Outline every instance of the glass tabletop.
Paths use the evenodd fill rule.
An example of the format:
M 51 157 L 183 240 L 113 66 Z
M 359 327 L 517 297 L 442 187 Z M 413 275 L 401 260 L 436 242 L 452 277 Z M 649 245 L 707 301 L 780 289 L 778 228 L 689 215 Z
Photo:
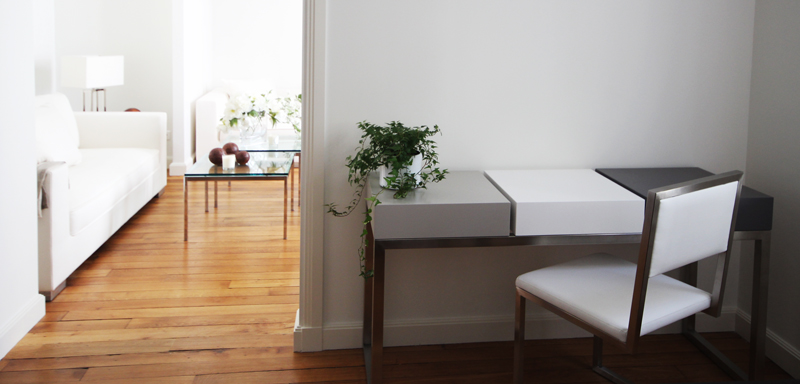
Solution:
M 256 176 L 287 176 L 291 169 L 294 158 L 294 152 L 252 152 L 248 151 L 250 155 L 250 159 L 247 165 L 236 165 L 235 169 L 227 170 L 223 170 L 222 166 L 218 166 L 211 163 L 207 156 L 200 158 L 190 169 L 186 171 L 185 176 L 194 177 L 224 177 L 228 176 L 233 178 L 237 177 Z
M 268 132 L 266 138 L 259 142 L 251 143 L 242 143 L 238 136 L 237 132 L 226 134 L 220 136 L 221 141 L 219 145 L 220 147 L 224 144 L 230 142 L 236 143 L 241 150 L 245 150 L 249 152 L 288 152 L 297 153 L 301 152 L 301 139 L 293 132 L 289 133 L 277 132 Z

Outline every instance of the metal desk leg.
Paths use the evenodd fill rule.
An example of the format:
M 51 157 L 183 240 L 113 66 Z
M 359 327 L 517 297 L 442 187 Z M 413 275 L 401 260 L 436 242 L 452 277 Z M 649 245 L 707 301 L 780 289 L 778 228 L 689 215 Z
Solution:
M 372 291 L 372 279 L 364 279 L 364 294 L 363 327 L 363 344 L 365 348 L 371 346 L 372 314 L 372 302 L 373 298 Z M 367 235 L 365 251 L 365 270 L 368 271 L 373 269 L 374 265 L 374 236 L 371 224 L 367 224 Z M 371 358 L 368 353 L 365 353 L 365 358 Z M 369 366 L 366 360 L 365 363 Z
M 214 181 L 214 208 L 218 208 L 218 182 L 216 181 Z
M 205 181 L 205 212 L 208 213 L 209 211 L 208 191 L 208 181 Z
M 767 316 L 768 281 L 771 234 L 768 230 L 759 234 L 755 241 L 753 273 L 753 284 L 751 310 L 750 357 L 749 380 L 760 380 L 763 378 L 765 362 L 766 324 Z
M 287 188 L 288 184 L 286 178 L 283 179 L 284 183 L 284 208 L 283 212 L 284 216 L 283 229 L 283 239 L 286 240 L 287 238 Z
M 187 180 L 185 177 L 183 181 L 184 197 L 184 241 L 188 241 L 188 189 Z
M 371 359 L 371 373 L 368 378 L 372 384 L 383 384 L 383 350 L 384 316 L 385 254 L 385 250 L 382 244 L 376 242 L 375 248 L 373 269 L 374 273 L 372 278 L 373 290 L 372 316 Z

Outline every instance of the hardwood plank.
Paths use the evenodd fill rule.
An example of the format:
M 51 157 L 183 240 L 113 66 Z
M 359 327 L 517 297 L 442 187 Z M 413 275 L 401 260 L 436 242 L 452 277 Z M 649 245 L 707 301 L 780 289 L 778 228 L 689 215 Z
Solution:
M 72 311 L 90 311 L 120 309 L 144 309 L 186 307 L 217 306 L 246 305 L 291 304 L 298 304 L 298 297 L 274 296 L 268 296 L 268 291 L 264 290 L 261 295 L 241 296 L 234 296 L 232 291 L 231 295 L 204 297 L 185 297 L 158 299 L 142 299 L 74 302 L 49 302 L 47 308 L 56 310 L 63 309 L 68 309 Z
M 258 372 L 209 375 L 197 376 L 194 384 L 258 384 L 269 383 L 273 384 L 294 383 L 330 382 L 334 381 L 351 380 L 366 380 L 364 367 L 349 367 L 343 368 L 318 369 Z
M 298 359 L 291 354 L 276 354 L 270 351 L 263 352 L 255 349 L 246 354 L 238 353 L 231 353 L 227 351 L 220 352 L 215 358 L 205 360 L 200 364 L 193 362 L 187 362 L 156 364 L 148 364 L 144 370 L 141 366 L 115 366 L 90 368 L 85 377 L 86 380 L 104 380 L 117 377 L 130 377 L 134 378 L 171 376 L 176 375 L 191 375 L 248 372 L 265 371 L 282 371 L 304 369 L 313 370 L 325 368 L 331 368 L 352 366 L 359 367 L 363 370 L 363 355 L 358 353 L 330 355 L 310 356 Z
M 53 302 L 61 304 L 71 302 L 135 300 L 168 299 L 177 299 L 211 297 L 250 296 L 269 296 L 274 294 L 273 290 L 281 288 L 255 288 L 229 289 L 190 290 L 177 290 L 118 292 L 104 292 L 72 293 L 63 293 Z
M 111 269 L 91 269 L 87 270 L 78 270 L 73 273 L 70 277 L 104 277 L 108 275 L 111 271 Z
M 64 370 L 30 371 L 24 372 L 0 372 L 0 384 L 15 384 L 38 383 L 51 383 L 74 382 L 80 381 L 88 369 L 66 369 Z
M 299 265 L 299 259 L 281 258 L 266 258 L 260 259 L 246 258 L 248 259 L 236 260 L 215 259 L 209 260 L 187 260 L 165 261 L 153 261 L 107 262 L 96 261 L 93 266 L 99 268 L 116 270 L 121 269 L 163 268 L 203 267 L 242 266 L 271 266 L 294 265 Z
M 127 327 L 131 320 L 127 319 L 122 319 L 120 320 L 83 321 L 44 322 L 40 322 L 29 332 L 33 334 L 42 333 L 72 331 L 100 330 L 123 329 Z
M 168 282 L 145 284 L 100 284 L 76 286 L 67 286 L 64 291 L 70 293 L 96 292 L 123 291 L 136 291 L 159 290 L 184 290 L 203 289 L 226 288 L 230 282 L 220 281 L 211 281 L 207 282 L 191 282 L 187 283 L 175 282 Z
M 66 311 L 62 312 L 52 312 L 48 310 L 45 315 L 40 321 L 45 322 L 51 322 L 58 321 L 64 317 L 67 313 Z
M 155 275 L 174 275 L 197 274 L 241 273 L 261 273 L 284 272 L 290 272 L 299 273 L 299 265 L 277 265 L 273 266 L 228 266 L 206 267 L 191 267 L 169 268 L 153 268 L 131 269 L 112 271 L 108 277 L 117 276 L 132 276 Z
M 257 355 L 263 358 L 281 355 L 290 356 L 294 353 L 290 347 L 270 347 L 266 348 L 250 348 L 219 350 L 184 351 L 178 352 L 138 353 L 115 355 L 76 356 L 72 357 L 14 360 L 9 364 L 7 371 L 46 370 L 92 367 L 127 366 L 139 366 L 151 364 L 186 363 L 191 362 L 198 363 Z
M 5 359 L 5 360 L 0 359 L 0 371 L 2 371 L 9 363 L 9 359 Z
M 95 331 L 51 332 L 26 335 L 19 343 L 20 346 L 52 344 L 101 342 L 152 339 L 168 339 L 194 337 L 198 335 L 219 336 L 251 334 L 265 334 L 279 326 L 275 324 L 243 324 L 239 325 L 220 325 L 185 327 L 176 327 L 148 329 L 100 330 Z
M 134 319 L 128 324 L 127 328 L 131 329 L 136 328 L 151 328 L 172 327 L 191 326 L 214 325 L 237 324 L 266 324 L 277 323 L 282 324 L 286 327 L 293 327 L 294 323 L 295 312 L 287 313 L 254 314 L 234 315 L 228 315 L 171 317 Z
M 270 295 L 299 295 L 299 287 L 277 287 L 273 288 L 269 288 L 270 292 Z
M 287 279 L 283 280 L 279 279 L 269 279 L 265 280 L 235 280 L 230 282 L 229 288 L 246 288 L 269 287 L 295 287 L 299 286 L 299 279 Z
M 222 306 L 194 307 L 162 308 L 125 309 L 117 310 L 70 311 L 63 319 L 69 321 L 76 320 L 119 319 L 127 319 L 149 317 L 192 316 L 217 315 L 224 314 L 263 314 L 273 312 L 279 312 L 283 313 L 287 312 L 296 311 L 299 307 L 295 304 L 267 304 L 265 305 L 244 305 Z
M 81 380 L 81 382 L 95 383 L 114 384 L 191 384 L 195 381 L 195 376 L 172 376 L 170 377 L 156 378 L 134 379 L 105 380 L 99 381 L 93 381 Z

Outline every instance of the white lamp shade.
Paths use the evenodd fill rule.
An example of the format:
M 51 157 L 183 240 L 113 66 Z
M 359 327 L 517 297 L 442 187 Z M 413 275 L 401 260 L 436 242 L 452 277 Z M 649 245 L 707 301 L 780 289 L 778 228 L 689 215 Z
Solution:
M 73 87 L 87 89 L 96 89 L 119 85 L 123 85 L 124 81 L 124 56 L 63 56 L 61 62 L 61 85 L 65 87 Z

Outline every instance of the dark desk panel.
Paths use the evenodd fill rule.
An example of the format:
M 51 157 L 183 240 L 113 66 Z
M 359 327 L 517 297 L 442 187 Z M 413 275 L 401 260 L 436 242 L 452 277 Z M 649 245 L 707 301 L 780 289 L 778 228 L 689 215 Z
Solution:
M 685 168 L 612 168 L 596 169 L 597 172 L 643 198 L 647 198 L 647 192 L 652 189 L 712 175 L 713 173 L 694 167 Z M 736 226 L 736 231 L 770 231 L 772 227 L 773 205 L 773 197 L 767 195 L 748 187 L 743 186 Z

